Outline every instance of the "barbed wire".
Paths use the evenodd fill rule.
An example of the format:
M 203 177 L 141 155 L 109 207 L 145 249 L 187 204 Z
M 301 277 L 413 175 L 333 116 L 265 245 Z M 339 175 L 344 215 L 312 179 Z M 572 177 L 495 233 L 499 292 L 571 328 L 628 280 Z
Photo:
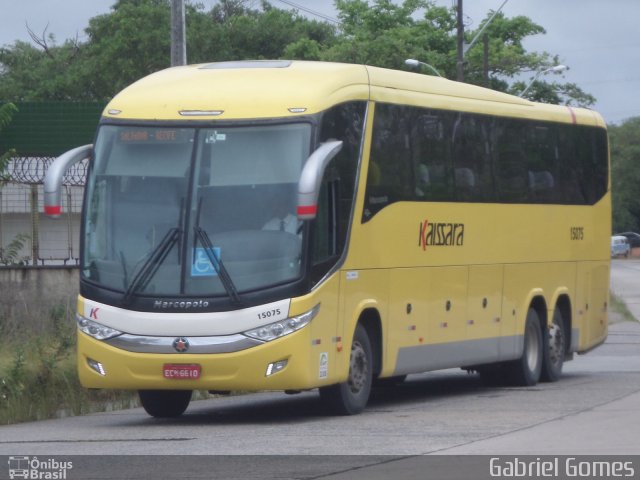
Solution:
M 43 184 L 46 171 L 56 158 L 54 157 L 13 157 L 9 162 L 5 173 L 10 181 L 21 184 L 26 184 L 30 185 L 37 184 Z M 85 182 L 88 165 L 88 160 L 84 160 L 71 166 L 65 174 L 63 178 L 63 185 L 68 186 L 84 186 Z

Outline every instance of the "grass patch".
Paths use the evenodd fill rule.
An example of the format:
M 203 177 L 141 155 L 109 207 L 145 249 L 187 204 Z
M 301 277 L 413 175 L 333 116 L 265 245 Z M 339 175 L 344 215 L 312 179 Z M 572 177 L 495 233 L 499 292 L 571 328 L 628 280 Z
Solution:
M 46 323 L 47 331 L 24 330 L 20 332 L 13 330 L 9 333 L 5 323 L 0 317 L 0 425 L 79 415 L 91 413 L 126 409 L 140 406 L 136 390 L 90 390 L 82 387 L 79 381 L 76 364 L 76 329 L 75 314 L 71 307 L 60 305 L 51 309 Z M 192 400 L 206 399 L 210 397 L 207 391 L 194 391 Z
M 51 331 L 47 332 L 4 335 L 0 348 L 0 424 L 8 424 L 131 407 L 137 405 L 137 396 L 135 392 L 102 390 L 96 391 L 87 390 L 80 385 L 76 369 L 76 343 L 75 322 L 72 314 L 66 306 L 59 306 L 52 309 L 49 316 Z
M 620 315 L 626 321 L 631 321 L 636 322 L 638 321 L 629 310 L 627 306 L 621 298 L 616 295 L 612 292 L 610 292 L 610 307 L 612 311 Z

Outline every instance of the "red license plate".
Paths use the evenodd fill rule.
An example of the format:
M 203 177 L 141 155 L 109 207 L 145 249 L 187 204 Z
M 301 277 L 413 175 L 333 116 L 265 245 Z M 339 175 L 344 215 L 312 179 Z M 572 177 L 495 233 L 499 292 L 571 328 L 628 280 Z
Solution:
M 197 364 L 165 364 L 163 367 L 163 374 L 164 378 L 176 380 L 192 380 L 199 379 L 201 374 L 201 365 Z

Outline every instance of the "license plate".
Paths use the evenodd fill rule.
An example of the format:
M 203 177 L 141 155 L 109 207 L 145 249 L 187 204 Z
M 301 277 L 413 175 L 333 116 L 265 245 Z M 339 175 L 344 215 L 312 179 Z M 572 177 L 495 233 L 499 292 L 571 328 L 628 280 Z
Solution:
M 197 364 L 165 364 L 163 367 L 163 374 L 164 378 L 176 380 L 192 380 L 199 379 L 201 374 L 201 365 Z

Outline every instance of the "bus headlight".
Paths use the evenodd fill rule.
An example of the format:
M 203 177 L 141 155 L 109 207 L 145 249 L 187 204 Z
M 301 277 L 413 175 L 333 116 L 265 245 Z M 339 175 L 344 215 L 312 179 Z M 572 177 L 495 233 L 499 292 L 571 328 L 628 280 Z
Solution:
M 300 315 L 282 320 L 247 331 L 242 333 L 246 336 L 267 342 L 290 334 L 306 326 L 317 314 L 320 308 L 320 303 L 310 310 Z
M 78 326 L 81 331 L 94 338 L 100 340 L 105 340 L 122 334 L 123 332 L 114 329 L 103 325 L 88 319 L 82 316 L 77 314 L 76 318 Z

